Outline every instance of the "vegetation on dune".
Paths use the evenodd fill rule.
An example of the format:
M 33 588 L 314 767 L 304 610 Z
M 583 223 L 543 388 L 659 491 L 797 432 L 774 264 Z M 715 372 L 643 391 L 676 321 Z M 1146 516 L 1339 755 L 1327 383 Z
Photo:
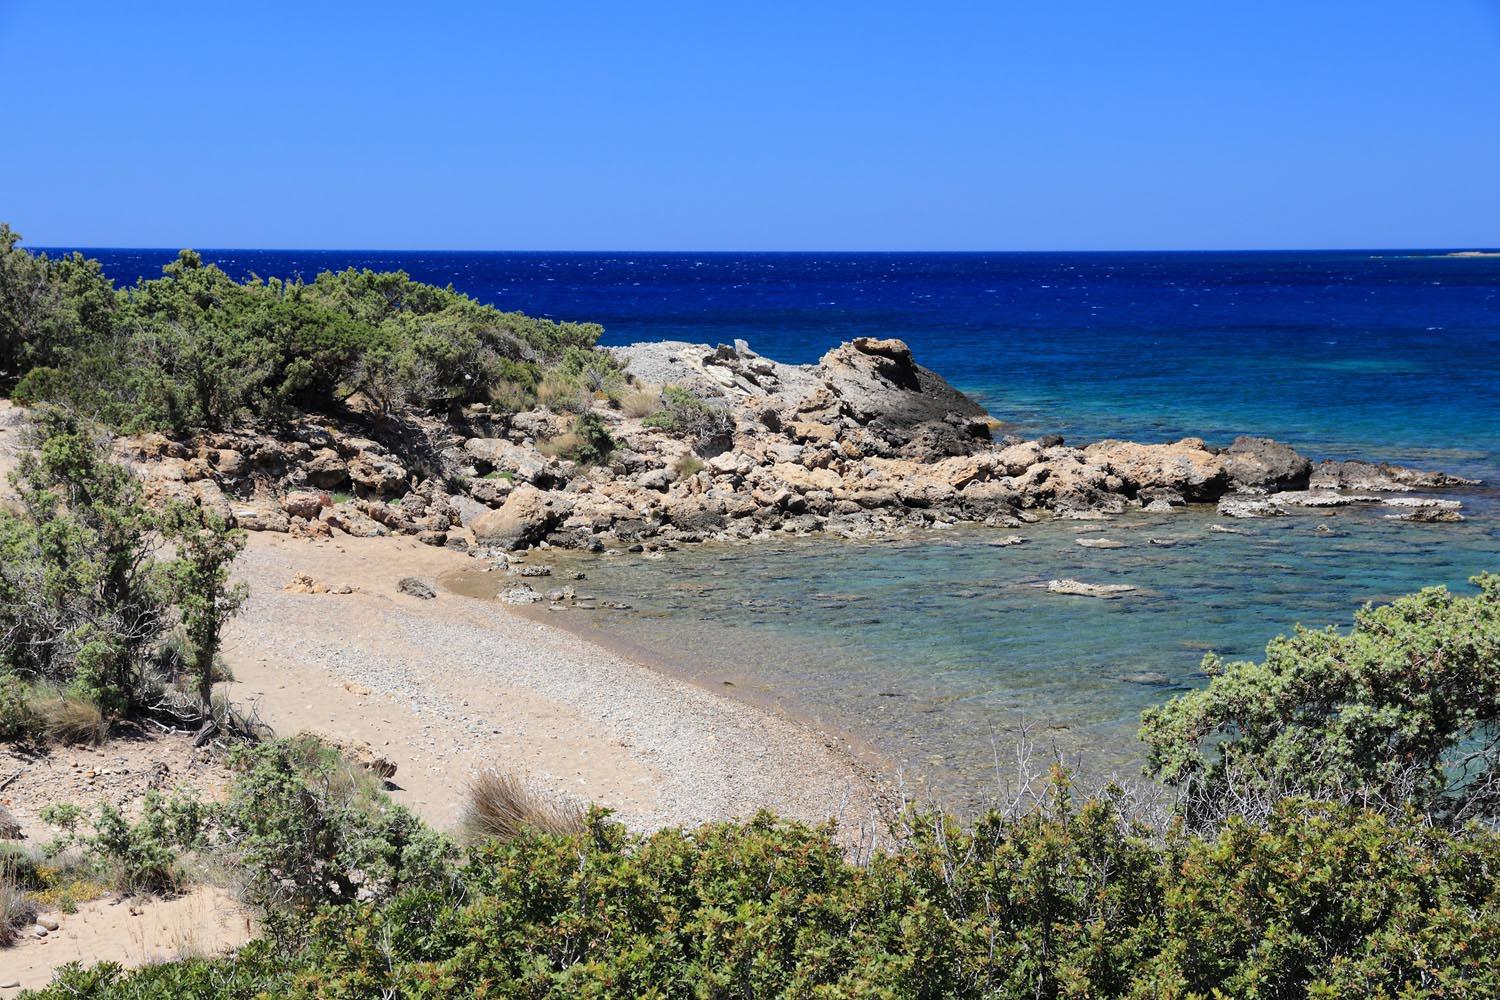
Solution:
M 623 383 L 623 375 L 607 356 L 591 349 L 602 331 L 597 325 L 553 322 L 488 307 L 456 291 L 412 281 L 404 272 L 324 271 L 311 281 L 254 278 L 241 283 L 188 249 L 158 277 L 116 291 L 95 262 L 76 254 L 57 259 L 24 251 L 15 232 L 0 224 L 0 387 L 10 387 L 21 402 L 61 402 L 114 428 L 183 432 L 226 427 L 244 415 L 273 419 L 305 410 L 332 411 L 350 394 L 360 392 L 383 414 L 411 407 L 433 409 L 489 400 L 500 387 L 513 387 L 523 399 L 535 390 L 547 369 L 574 387 L 604 392 Z
M 997 997 L 1474 997 L 1500 989 L 1500 840 L 1477 829 L 1449 831 L 1335 804 L 1286 799 L 1259 825 L 1235 819 L 1210 836 L 1172 830 L 1158 836 L 1127 820 L 1109 797 L 1075 803 L 1065 779 L 1056 778 L 1038 807 L 1015 817 L 990 814 L 966 829 L 941 814 L 911 813 L 898 848 L 852 863 L 826 827 L 812 828 L 771 817 L 635 836 L 594 811 L 578 833 L 547 833 L 529 824 L 462 850 L 373 801 L 339 819 L 315 809 L 311 838 L 307 813 L 287 807 L 324 787 L 289 768 L 285 746 L 256 749 L 235 798 L 268 795 L 268 804 L 248 814 L 232 802 L 219 823 L 254 840 L 243 861 L 254 878 L 299 886 L 269 933 L 231 957 L 175 962 L 126 973 L 116 967 L 68 968 L 41 997 L 670 996 Z

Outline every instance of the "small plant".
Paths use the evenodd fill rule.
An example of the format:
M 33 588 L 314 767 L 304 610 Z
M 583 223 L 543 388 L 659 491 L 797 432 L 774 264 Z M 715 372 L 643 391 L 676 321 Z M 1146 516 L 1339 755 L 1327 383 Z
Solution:
M 562 800 L 538 790 L 514 775 L 490 770 L 479 774 L 469 785 L 468 802 L 461 826 L 468 838 L 474 841 L 495 840 L 509 842 L 528 830 L 558 836 L 572 836 L 582 833 L 587 828 L 587 812 L 577 804 Z
M 22 929 L 36 919 L 37 907 L 21 884 L 16 855 L 0 853 L 0 947 L 9 946 L 19 939 Z
M 643 418 L 657 412 L 661 407 L 661 392 L 653 388 L 643 387 L 620 394 L 619 400 L 619 408 L 624 415 L 631 418 Z
M 102 743 L 109 729 L 98 706 L 87 700 L 73 695 L 57 692 L 34 698 L 30 704 L 30 709 L 38 721 L 39 728 L 46 738 L 54 742 L 69 745 L 83 744 L 96 745 Z
M 597 464 L 606 461 L 615 448 L 617 444 L 599 415 L 590 411 L 582 414 L 576 419 L 571 432 L 555 437 L 538 445 L 538 450 L 549 456 L 573 461 L 583 465 Z
M 728 409 L 723 405 L 712 403 L 679 386 L 668 386 L 662 390 L 660 410 L 643 420 L 644 426 L 655 428 L 694 442 L 701 448 L 719 447 L 733 438 L 733 419 Z
M 339 505 L 353 502 L 355 498 L 353 493 L 346 491 L 340 491 L 336 490 L 330 492 L 330 500 L 333 505 Z
M 677 459 L 671 467 L 675 477 L 680 480 L 692 477 L 705 468 L 705 463 L 694 454 L 686 454 Z

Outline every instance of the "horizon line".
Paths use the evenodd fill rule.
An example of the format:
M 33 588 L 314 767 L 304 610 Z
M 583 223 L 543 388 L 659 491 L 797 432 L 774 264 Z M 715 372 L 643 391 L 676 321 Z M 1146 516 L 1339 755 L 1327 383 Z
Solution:
M 303 247 L 183 245 L 93 245 L 64 243 L 28 245 L 23 243 L 21 248 L 37 251 L 176 251 L 190 249 L 200 253 L 210 251 L 247 251 L 293 253 L 347 253 L 600 254 L 707 254 L 730 255 L 770 254 L 914 255 L 919 254 L 982 255 L 1062 254 L 1200 254 L 1223 253 L 1384 253 L 1421 254 L 1500 253 L 1500 244 L 1489 246 L 1467 244 L 1446 246 L 1297 247 L 1271 247 L 1060 249 L 750 249 L 584 248 L 545 249 L 541 248 L 339 247 Z

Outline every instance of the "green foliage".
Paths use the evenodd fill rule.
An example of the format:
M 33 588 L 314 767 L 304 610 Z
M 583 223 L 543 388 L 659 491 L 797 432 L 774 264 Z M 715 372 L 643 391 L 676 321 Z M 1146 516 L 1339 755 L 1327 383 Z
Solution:
M 168 508 L 163 522 L 166 533 L 175 543 L 176 557 L 166 568 L 180 620 L 191 672 L 204 716 L 211 717 L 213 685 L 223 626 L 237 613 L 248 593 L 244 583 L 230 585 L 230 566 L 245 544 L 245 531 L 232 528 L 223 519 L 203 507 L 176 504 Z
M 1474 577 L 1479 594 L 1460 597 L 1438 586 L 1357 613 L 1352 631 L 1300 629 L 1269 643 L 1263 663 L 1204 660 L 1211 683 L 1144 714 L 1142 736 L 1150 748 L 1149 768 L 1167 781 L 1184 787 L 1189 820 L 1213 822 L 1258 797 L 1268 802 L 1289 794 L 1373 804 L 1399 814 L 1408 807 L 1444 822 L 1500 818 L 1500 576 Z
M 1451 832 L 1332 804 L 1286 801 L 1259 827 L 1236 821 L 1211 838 L 1173 832 L 1162 842 L 1124 821 L 1108 799 L 1075 805 L 1061 781 L 1038 811 L 1012 820 L 990 815 L 967 829 L 940 815 L 916 815 L 903 846 L 862 866 L 850 863 L 825 827 L 815 829 L 763 815 L 745 821 L 633 836 L 596 813 L 585 831 L 572 837 L 530 833 L 476 847 L 450 878 L 417 879 L 378 899 L 322 908 L 295 943 L 268 937 L 225 959 L 171 963 L 136 971 L 68 969 L 47 997 L 563 997 L 1234 997 L 1463 998 L 1494 995 L 1500 983 L 1500 838 L 1478 830 Z
M 245 877 L 251 899 L 270 908 L 306 911 L 322 906 L 385 898 L 407 885 L 438 885 L 444 880 L 452 848 L 445 839 L 430 830 L 405 809 L 392 804 L 336 754 L 313 742 L 299 739 L 238 748 L 231 764 L 240 772 L 218 820 L 224 840 Z
M 336 408 L 349 393 L 362 392 L 383 414 L 487 400 L 502 383 L 530 393 L 545 366 L 563 363 L 577 384 L 613 384 L 620 374 L 612 359 L 592 349 L 602 330 L 593 324 L 559 323 L 495 309 L 453 290 L 412 281 L 406 274 L 353 270 L 321 273 L 312 283 L 253 278 L 240 283 L 187 249 L 161 275 L 116 293 L 96 263 L 76 255 L 56 261 L 21 250 L 15 233 L 0 225 L 0 385 L 15 385 L 18 400 L 62 402 L 119 429 L 187 431 L 225 427 L 246 414 L 276 419 L 299 411 Z
M 126 711 L 134 706 L 147 651 L 169 624 L 169 607 L 152 555 L 154 519 L 144 501 L 138 482 L 122 467 L 109 461 L 102 438 L 89 425 L 64 411 L 43 408 L 36 413 L 38 448 L 23 457 L 15 480 L 22 512 L 0 511 L 0 670 L 47 681 L 68 689 L 108 711 Z
M 29 685 L 13 673 L 0 672 L 0 742 L 29 742 L 38 739 L 42 734 L 41 722 L 31 705 L 32 693 Z
M 0 387 L 8 387 L 32 368 L 65 363 L 80 346 L 106 335 L 113 325 L 116 308 L 115 293 L 97 262 L 75 254 L 54 260 L 44 255 L 34 255 L 19 248 L 20 236 L 0 222 Z
M 643 420 L 643 426 L 659 429 L 694 442 L 696 447 L 707 448 L 718 444 L 727 445 L 733 434 L 733 420 L 727 408 L 712 404 L 680 386 L 665 386 L 661 394 L 661 409 Z
M 624 386 L 626 381 L 623 369 L 613 355 L 606 352 L 570 346 L 564 353 L 556 367 L 561 375 L 576 382 L 590 394 L 608 394 L 617 392 Z
M 177 798 L 167 802 L 154 790 L 146 793 L 140 818 L 134 823 L 128 822 L 118 810 L 107 804 L 102 807 L 87 845 L 110 871 L 117 886 L 127 892 L 168 893 L 177 891 L 184 881 L 179 865 L 183 852 L 197 849 L 205 845 L 210 810 L 193 798 Z
M 606 462 L 617 445 L 602 418 L 596 412 L 588 411 L 578 416 L 574 423 L 573 432 L 577 439 L 577 443 L 565 457 L 584 465 L 590 465 Z

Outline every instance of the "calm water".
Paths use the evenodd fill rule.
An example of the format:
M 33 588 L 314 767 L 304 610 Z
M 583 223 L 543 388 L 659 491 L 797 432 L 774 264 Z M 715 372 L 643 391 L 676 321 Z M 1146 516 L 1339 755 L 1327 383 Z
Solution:
M 607 344 L 666 337 L 715 343 L 743 337 L 765 355 L 806 362 L 853 335 L 895 336 L 1022 433 L 1057 432 L 1076 443 L 1111 435 L 1154 441 L 1195 433 L 1219 444 L 1244 431 L 1282 437 L 1317 457 L 1379 458 L 1432 466 L 1500 482 L 1500 259 L 1447 259 L 1409 252 L 1124 254 L 541 254 L 233 251 L 203 251 L 234 274 L 305 275 L 340 267 L 403 268 L 418 279 L 448 284 L 505 308 L 605 324 Z M 878 545 L 805 540 L 746 547 L 705 547 L 654 561 L 623 557 L 589 565 L 589 589 L 633 604 L 633 611 L 578 613 L 617 634 L 688 651 L 680 665 L 712 682 L 729 679 L 866 737 L 939 790 L 963 797 L 982 795 L 996 744 L 1021 717 L 1046 725 L 1061 743 L 1128 766 L 1139 709 L 1195 682 L 1204 649 L 1249 656 L 1296 621 L 1318 626 L 1346 622 L 1357 604 L 1500 567 L 1500 495 L 1489 486 L 1463 495 L 1470 520 L 1458 525 L 1401 525 L 1373 511 L 1236 523 L 1246 535 L 1209 533 L 1206 513 L 1032 526 L 1025 546 L 997 548 L 990 533 L 967 528 Z M 1054 576 L 1136 584 L 1140 592 L 1111 603 L 1047 595 L 1035 586 Z M 156 273 L 172 251 L 92 251 L 118 281 Z M 1127 548 L 1095 551 L 1074 544 L 1089 533 L 1125 541 Z

